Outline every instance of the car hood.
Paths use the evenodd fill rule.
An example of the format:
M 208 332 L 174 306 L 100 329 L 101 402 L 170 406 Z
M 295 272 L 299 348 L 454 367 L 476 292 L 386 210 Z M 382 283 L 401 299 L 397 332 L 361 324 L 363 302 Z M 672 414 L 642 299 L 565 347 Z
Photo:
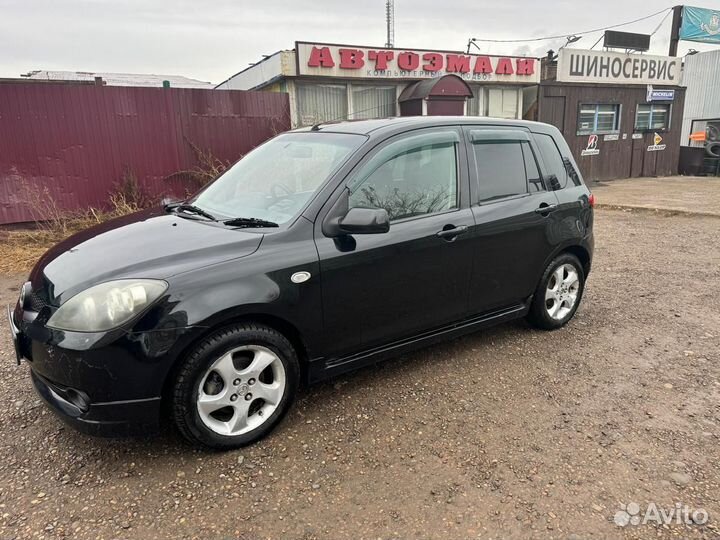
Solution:
M 260 245 L 262 234 L 233 229 L 207 221 L 168 214 L 162 209 L 151 209 L 112 220 L 75 234 L 53 247 L 41 257 L 30 276 L 33 290 L 44 292 L 45 300 L 54 305 L 59 305 L 73 295 L 92 285 L 113 279 L 132 278 L 149 278 L 162 279 L 187 271 L 252 254 Z

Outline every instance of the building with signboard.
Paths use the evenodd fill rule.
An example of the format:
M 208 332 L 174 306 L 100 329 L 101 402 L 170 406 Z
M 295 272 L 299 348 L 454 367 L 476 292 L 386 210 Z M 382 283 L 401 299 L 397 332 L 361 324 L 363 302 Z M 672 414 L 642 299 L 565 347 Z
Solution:
M 538 90 L 538 120 L 552 124 L 560 129 L 568 143 L 586 179 L 598 181 L 618 178 L 677 174 L 685 91 L 681 85 L 682 73 L 682 59 L 675 57 L 664 57 L 620 52 L 571 49 L 565 48 L 560 51 L 556 59 L 553 55 L 544 60 L 543 77 Z
M 509 118 L 523 118 L 536 100 L 537 85 L 540 81 L 539 62 L 534 58 L 467 54 L 455 51 L 388 48 L 301 42 L 297 42 L 294 49 L 281 51 L 266 57 L 218 85 L 217 89 L 232 89 L 282 91 L 289 93 L 293 126 L 310 125 L 320 122 L 334 120 L 380 118 L 403 115 L 463 114 Z

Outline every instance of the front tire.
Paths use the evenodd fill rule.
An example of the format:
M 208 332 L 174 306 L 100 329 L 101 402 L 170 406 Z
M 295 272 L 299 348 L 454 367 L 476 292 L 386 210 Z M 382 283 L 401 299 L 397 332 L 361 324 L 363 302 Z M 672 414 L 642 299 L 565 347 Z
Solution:
M 299 384 L 300 372 L 297 354 L 290 342 L 280 333 L 264 325 L 245 323 L 227 327 L 207 337 L 190 352 L 178 372 L 172 392 L 172 412 L 174 421 L 181 434 L 191 443 L 217 449 L 230 449 L 251 444 L 268 434 L 280 421 L 292 404 Z
M 535 326 L 542 329 L 553 330 L 561 327 L 568 323 L 578 309 L 584 291 L 585 277 L 583 267 L 577 257 L 569 253 L 563 253 L 551 261 L 544 273 L 533 296 L 531 307 L 527 317 L 528 321 Z

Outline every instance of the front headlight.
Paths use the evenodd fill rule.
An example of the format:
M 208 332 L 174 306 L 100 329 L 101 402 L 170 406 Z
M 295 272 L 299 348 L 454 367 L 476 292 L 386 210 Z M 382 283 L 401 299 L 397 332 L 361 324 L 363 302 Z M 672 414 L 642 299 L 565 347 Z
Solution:
M 97 285 L 83 291 L 72 297 L 59 307 L 47 322 L 47 326 L 55 329 L 88 332 L 98 332 L 105 331 L 118 327 L 131 319 L 145 309 L 162 295 L 168 287 L 166 281 L 142 279 L 130 279 L 111 281 Z

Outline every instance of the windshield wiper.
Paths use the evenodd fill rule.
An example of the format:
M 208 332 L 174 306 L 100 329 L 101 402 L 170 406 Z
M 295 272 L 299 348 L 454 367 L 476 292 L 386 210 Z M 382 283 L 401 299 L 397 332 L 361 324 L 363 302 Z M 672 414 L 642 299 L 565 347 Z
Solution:
M 206 218 L 213 221 L 218 221 L 216 217 L 201 208 L 191 204 L 187 203 L 182 203 L 178 204 L 170 204 L 165 207 L 168 210 L 184 211 L 185 212 L 198 215 Z
M 239 217 L 222 221 L 226 225 L 236 227 L 280 227 L 277 223 L 270 221 L 258 218 L 249 218 Z

